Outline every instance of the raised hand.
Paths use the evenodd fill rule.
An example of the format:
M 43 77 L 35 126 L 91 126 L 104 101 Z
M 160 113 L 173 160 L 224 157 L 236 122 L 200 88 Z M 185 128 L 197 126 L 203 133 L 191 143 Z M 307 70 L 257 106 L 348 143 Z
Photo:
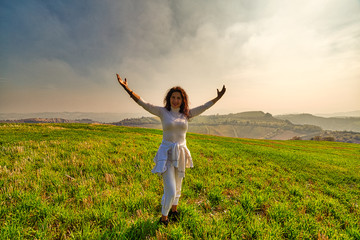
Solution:
M 122 80 L 120 76 L 118 75 L 120 74 L 116 74 L 118 81 L 123 88 L 127 90 L 128 88 L 128 84 L 126 78 L 124 79 L 126 80 Z
M 130 97 L 135 100 L 134 101 L 138 102 L 140 98 L 140 96 L 135 93 L 128 87 L 128 83 L 126 79 L 126 77 L 123 81 L 121 78 L 118 73 L 117 75 L 116 73 L 117 79 L 119 83 L 125 90 L 130 96 Z
M 223 87 L 221 91 L 220 92 L 217 88 L 217 98 L 220 99 L 224 94 L 226 90 L 225 85 L 223 85 Z
M 218 88 L 217 91 L 217 97 L 215 97 L 215 98 L 211 100 L 214 104 L 215 103 L 223 96 L 226 91 L 225 85 L 223 85 L 223 87 L 221 91 L 220 92 Z

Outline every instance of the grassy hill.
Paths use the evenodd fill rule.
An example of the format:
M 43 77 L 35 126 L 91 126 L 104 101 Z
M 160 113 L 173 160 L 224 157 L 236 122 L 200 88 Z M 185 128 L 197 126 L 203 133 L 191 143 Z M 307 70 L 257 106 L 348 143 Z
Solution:
M 158 130 L 89 124 L 0 124 L 0 239 L 285 239 L 360 239 L 360 144 L 308 141 L 283 141 L 231 138 L 194 134 L 188 134 L 187 141 L 196 167 L 187 171 L 180 203 L 181 219 L 179 223 L 172 223 L 166 228 L 157 224 L 161 207 L 162 180 L 150 172 L 153 166 L 153 158 L 162 138 L 162 132 Z

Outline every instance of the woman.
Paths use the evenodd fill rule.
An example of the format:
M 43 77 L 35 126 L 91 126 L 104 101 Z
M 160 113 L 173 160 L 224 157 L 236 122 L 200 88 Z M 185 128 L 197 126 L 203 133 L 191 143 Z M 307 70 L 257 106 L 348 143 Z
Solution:
M 160 117 L 162 123 L 163 133 L 163 140 L 154 159 L 156 164 L 152 171 L 163 177 L 164 191 L 162 199 L 162 216 L 159 222 L 167 226 L 170 218 L 175 221 L 178 220 L 179 215 L 177 208 L 181 191 L 182 180 L 185 175 L 185 168 L 193 167 L 193 162 L 189 151 L 186 145 L 186 134 L 188 127 L 188 120 L 200 114 L 213 105 L 223 96 L 226 90 L 224 85 L 221 91 L 217 90 L 217 97 L 201 106 L 189 110 L 188 101 L 188 97 L 185 91 L 180 87 L 174 87 L 169 90 L 164 100 L 165 107 L 155 106 L 146 102 L 129 88 L 126 78 L 123 82 L 120 76 L 116 74 L 119 83 L 136 103 L 152 114 Z

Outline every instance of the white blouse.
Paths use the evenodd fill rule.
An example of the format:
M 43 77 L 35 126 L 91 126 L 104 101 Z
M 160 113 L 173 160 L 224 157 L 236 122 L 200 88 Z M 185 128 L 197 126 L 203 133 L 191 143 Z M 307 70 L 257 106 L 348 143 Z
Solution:
M 167 170 L 167 163 L 169 160 L 174 167 L 178 168 L 179 176 L 184 178 L 185 174 L 185 168 L 193 167 L 193 164 L 190 152 L 186 145 L 186 133 L 188 129 L 188 120 L 183 114 L 179 112 L 179 108 L 175 109 L 171 108 L 169 112 L 165 107 L 155 106 L 146 102 L 141 97 L 137 103 L 150 113 L 161 118 L 163 133 L 163 139 L 161 144 L 154 159 L 155 165 L 151 172 L 161 174 Z M 215 104 L 211 100 L 203 105 L 189 110 L 190 118 L 199 115 Z

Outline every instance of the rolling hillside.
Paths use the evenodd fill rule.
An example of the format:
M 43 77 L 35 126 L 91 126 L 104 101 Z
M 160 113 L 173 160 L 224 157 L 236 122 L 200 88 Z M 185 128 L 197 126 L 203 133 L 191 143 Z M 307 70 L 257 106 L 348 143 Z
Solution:
M 189 132 L 220 136 L 261 139 L 286 140 L 290 139 L 313 140 L 312 139 L 353 143 L 360 143 L 360 132 L 323 130 L 322 128 L 314 125 L 304 124 L 295 124 L 285 119 L 274 118 L 271 114 L 257 111 L 233 114 L 221 115 L 204 115 L 196 117 L 189 122 Z M 155 117 L 142 117 L 140 118 L 127 118 L 119 122 L 112 123 L 110 124 L 121 126 L 128 126 L 161 129 L 161 123 L 159 119 Z M 74 119 L 72 120 L 60 118 L 25 118 L 27 119 L 4 120 L 0 120 L 0 122 L 9 123 L 101 123 L 88 119 Z M 339 127 L 346 128 L 347 124 L 341 125 L 342 120 L 335 122 Z M 356 124 L 355 118 L 351 118 L 350 124 L 353 128 Z M 312 120 L 314 116 L 310 115 Z
M 344 131 L 351 131 L 360 132 L 360 117 L 327 117 L 329 118 L 316 116 L 309 114 L 290 114 L 288 115 L 281 115 L 275 116 L 276 118 L 284 120 L 287 120 L 295 124 L 307 124 L 319 126 L 325 130 Z
M 295 125 L 288 121 L 275 118 L 270 114 L 258 111 L 246 112 L 234 114 L 222 115 L 202 115 L 192 119 L 189 123 L 189 132 L 221 136 L 247 138 L 285 140 L 290 139 L 295 136 L 300 136 L 305 139 L 309 139 L 314 136 L 321 134 L 322 130 L 320 127 L 308 125 Z M 161 129 L 161 123 L 158 118 L 146 117 L 139 118 L 125 119 L 117 123 L 113 123 L 114 125 L 125 126 L 143 127 L 150 128 Z
M 0 239 L 360 239 L 360 144 L 312 141 L 285 141 L 230 138 L 188 133 L 187 140 L 194 162 L 195 168 L 187 170 L 179 207 L 181 214 L 179 223 L 172 223 L 166 228 L 158 224 L 161 209 L 162 179 L 150 172 L 154 164 L 152 160 L 162 139 L 162 132 L 158 130 L 94 124 L 2 124 L 0 130 Z
M 306 124 L 295 124 L 285 119 L 280 119 L 273 117 L 271 114 L 259 111 L 247 112 L 234 114 L 222 115 L 201 115 L 189 121 L 189 132 L 220 136 L 261 139 L 285 140 L 292 139 L 299 139 L 306 140 L 319 139 L 342 142 L 353 143 L 360 143 L 360 132 L 344 131 L 338 131 L 324 130 L 318 126 Z M 112 124 L 122 126 L 143 127 L 147 128 L 162 129 L 160 119 L 153 117 L 143 117 L 141 118 L 132 118 L 123 120 Z

